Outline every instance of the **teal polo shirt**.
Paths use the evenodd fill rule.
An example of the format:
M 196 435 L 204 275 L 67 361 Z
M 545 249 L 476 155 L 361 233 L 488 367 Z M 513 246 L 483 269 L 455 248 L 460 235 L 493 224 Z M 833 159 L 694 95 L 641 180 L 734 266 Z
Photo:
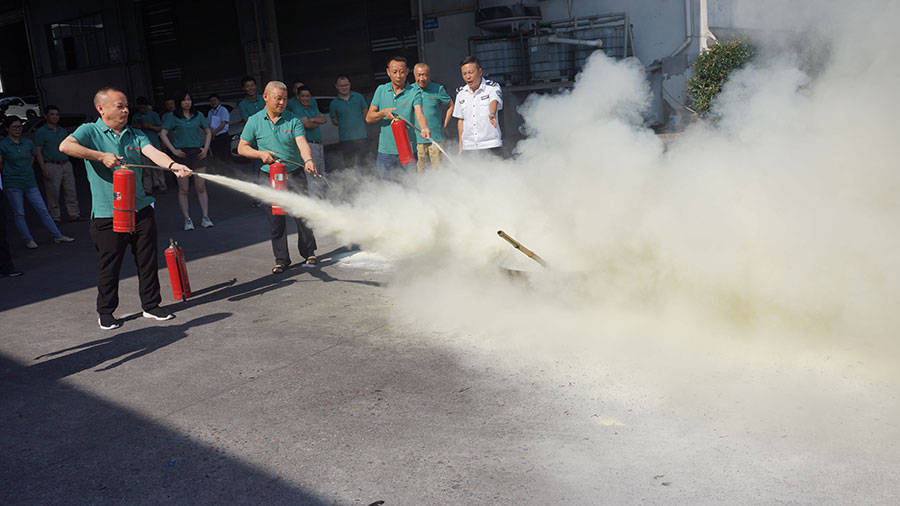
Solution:
M 394 94 L 392 84 L 388 82 L 379 86 L 376 90 L 372 100 L 372 105 L 376 106 L 379 111 L 392 107 L 396 108 L 395 113 L 407 119 L 414 124 L 416 123 L 414 112 L 414 105 L 422 105 L 421 91 L 417 86 L 407 83 L 400 93 Z M 397 148 L 390 120 L 384 119 L 377 123 L 381 128 L 379 137 L 378 152 L 386 154 L 398 154 Z M 411 126 L 406 125 L 412 148 L 414 152 L 416 138 L 415 131 Z
M 68 132 L 59 126 L 55 129 L 51 129 L 46 123 L 35 132 L 33 139 L 35 148 L 42 147 L 42 156 L 45 161 L 58 162 L 63 162 L 68 161 L 68 156 L 59 151 L 59 144 L 68 136 Z
M 423 89 L 416 84 L 415 86 L 421 90 L 423 111 L 432 136 L 431 140 L 424 139 L 416 130 L 416 139 L 417 143 L 428 143 L 433 141 L 440 142 L 443 140 L 443 120 L 444 106 L 450 102 L 451 98 L 443 85 L 431 82 Z
M 262 95 L 257 94 L 255 101 L 251 101 L 246 95 L 238 104 L 238 106 L 242 119 L 246 120 L 259 111 L 265 109 L 265 103 Z
M 0 157 L 2 157 L 2 178 L 3 188 L 25 189 L 37 186 L 32 166 L 33 158 L 36 154 L 32 140 L 20 137 L 18 144 L 9 137 L 5 137 L 0 142 Z
M 339 131 L 339 141 L 344 141 L 367 138 L 366 125 L 363 116 L 367 109 L 367 105 L 365 100 L 361 94 L 351 91 L 349 96 L 346 100 L 338 96 L 330 102 L 330 117 L 337 118 Z
M 301 105 L 298 98 L 292 96 L 288 101 L 286 109 L 291 112 L 296 116 Z M 311 97 L 310 102 L 310 106 L 313 107 L 318 111 L 317 101 L 316 101 L 315 97 Z
M 133 116 L 131 125 L 137 128 L 140 123 L 146 124 L 159 127 L 164 126 L 160 117 L 154 110 L 149 110 L 145 113 L 136 112 Z M 147 135 L 154 147 L 160 148 L 160 141 L 158 132 L 151 130 L 152 129 L 138 128 L 141 130 Z
M 311 118 L 321 114 L 316 105 L 311 100 L 309 107 L 304 107 L 298 102 L 294 109 L 290 111 L 295 117 L 300 118 L 304 117 Z M 309 130 L 305 128 L 307 141 L 322 141 L 322 134 L 318 126 Z
M 168 114 L 162 128 L 169 133 L 171 142 L 175 148 L 179 149 L 184 148 L 202 148 L 205 143 L 205 129 L 209 128 L 208 122 L 202 112 L 198 112 L 189 119 L 176 117 L 176 113 Z
M 94 122 L 82 124 L 71 135 L 81 146 L 101 152 L 114 154 L 131 164 L 142 164 L 141 151 L 145 146 L 151 145 L 149 138 L 140 130 L 127 125 L 120 136 L 99 119 Z M 84 160 L 92 197 L 92 218 L 111 218 L 113 214 L 113 172 L 120 167 L 107 168 L 101 161 Z M 135 174 L 135 209 L 140 210 L 155 202 L 153 198 L 145 195 L 142 183 L 142 169 L 129 167 Z
M 279 158 L 288 159 L 299 163 L 303 163 L 296 141 L 297 137 L 304 136 L 306 132 L 299 117 L 295 116 L 289 111 L 285 110 L 276 123 L 272 123 L 265 109 L 248 118 L 241 135 L 241 139 L 252 144 L 255 142 L 259 151 L 274 151 Z M 291 164 L 285 164 L 288 172 L 296 170 L 298 166 Z M 260 169 L 265 172 L 269 172 L 269 164 L 263 164 Z

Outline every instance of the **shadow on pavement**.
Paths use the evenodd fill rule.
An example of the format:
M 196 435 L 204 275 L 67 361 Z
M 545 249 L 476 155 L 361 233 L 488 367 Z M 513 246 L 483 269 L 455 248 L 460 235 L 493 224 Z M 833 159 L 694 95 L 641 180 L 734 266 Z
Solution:
M 334 504 L 240 460 L 222 450 L 199 442 L 128 410 L 59 382 L 30 382 L 31 374 L 14 373 L 1 381 L 0 406 L 0 448 L 0 504 L 132 504 L 281 504 L 322 506 Z M 4 370 L 33 372 L 0 354 L 0 367 Z M 57 364 L 41 377 L 49 381 L 62 376 L 53 372 L 69 370 Z
M 84 343 L 80 345 L 38 356 L 35 360 L 56 357 L 24 369 L 16 376 L 31 382 L 54 381 L 97 366 L 110 360 L 119 359 L 111 364 L 96 370 L 98 372 L 112 369 L 134 359 L 139 358 L 187 337 L 187 332 L 190 328 L 217 322 L 232 315 L 228 313 L 217 313 L 196 318 L 180 324 L 164 324 L 158 327 L 144 328 L 117 334 L 107 338 Z
M 305 274 L 324 282 L 342 282 L 359 284 L 376 287 L 382 287 L 383 283 L 366 280 L 348 280 L 336 278 L 322 269 L 338 262 L 335 260 L 324 260 L 319 263 L 317 267 L 313 268 L 304 267 L 295 263 L 282 274 L 271 274 L 238 284 L 236 278 L 201 289 L 193 292 L 191 297 L 185 302 L 176 302 L 165 307 L 172 311 L 180 311 L 210 303 L 225 300 L 232 302 L 241 301 L 301 282 L 311 282 L 312 280 L 293 279 Z M 354 251 L 347 247 L 342 247 L 317 256 L 327 259 L 342 253 Z

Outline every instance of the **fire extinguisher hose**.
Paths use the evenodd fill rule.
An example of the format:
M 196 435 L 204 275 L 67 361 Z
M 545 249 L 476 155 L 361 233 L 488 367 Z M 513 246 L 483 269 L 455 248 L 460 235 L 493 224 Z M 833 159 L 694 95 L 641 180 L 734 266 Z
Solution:
M 421 135 L 421 129 L 416 125 L 405 118 L 401 116 L 396 113 L 392 112 L 393 118 L 401 120 L 412 127 Z M 450 162 L 456 164 L 455 159 L 450 156 L 443 148 L 439 143 L 432 141 L 433 145 L 437 147 L 450 161 Z
M 275 160 L 276 163 L 288 163 L 297 166 L 297 167 L 305 169 L 305 165 L 292 160 L 279 157 L 276 157 Z M 330 184 L 324 175 L 323 175 L 317 171 L 316 174 L 310 174 L 314 177 L 320 178 L 326 185 L 330 186 Z

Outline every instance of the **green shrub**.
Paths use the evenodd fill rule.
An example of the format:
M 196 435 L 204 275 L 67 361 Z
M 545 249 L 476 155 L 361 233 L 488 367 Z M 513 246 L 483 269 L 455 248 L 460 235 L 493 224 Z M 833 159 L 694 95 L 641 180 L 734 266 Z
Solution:
M 720 91 L 731 72 L 745 65 L 755 54 L 756 50 L 751 44 L 739 39 L 735 39 L 713 45 L 692 64 L 692 77 L 688 80 L 687 93 L 691 97 L 694 110 L 702 114 L 708 111 L 712 100 Z

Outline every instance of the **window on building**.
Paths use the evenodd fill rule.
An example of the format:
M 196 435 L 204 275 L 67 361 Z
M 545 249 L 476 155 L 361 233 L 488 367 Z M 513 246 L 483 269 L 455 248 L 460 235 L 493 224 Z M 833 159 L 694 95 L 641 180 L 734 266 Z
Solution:
M 102 17 L 100 13 L 71 20 L 51 24 L 47 26 L 51 52 L 51 60 L 54 72 L 60 72 L 108 64 L 110 59 L 105 35 Z

